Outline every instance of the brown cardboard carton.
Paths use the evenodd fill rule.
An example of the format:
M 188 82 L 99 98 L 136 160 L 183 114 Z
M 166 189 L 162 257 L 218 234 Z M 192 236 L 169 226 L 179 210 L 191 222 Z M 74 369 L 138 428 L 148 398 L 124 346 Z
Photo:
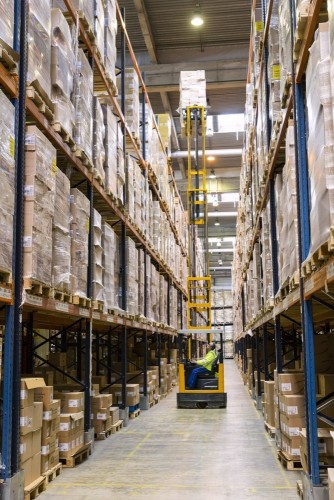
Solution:
M 334 469 L 332 468 L 328 468 L 327 473 L 328 471 L 328 480 L 329 496 L 329 500 L 334 500 Z
M 34 389 L 34 401 L 43 403 L 43 409 L 44 411 L 49 410 L 51 409 L 53 401 L 53 386 L 43 386 L 45 387 L 41 387 Z
M 43 455 L 42 453 L 41 458 L 41 474 L 47 473 L 46 472 L 50 469 L 51 469 L 49 462 L 49 455 Z
M 304 373 L 279 373 L 278 376 L 278 383 L 279 393 L 285 395 L 291 395 L 304 394 Z
M 20 459 L 21 463 L 22 463 L 29 459 L 32 455 L 32 434 L 34 433 L 29 433 L 22 436 L 20 436 Z
M 334 391 L 334 374 L 317 374 L 318 389 L 317 392 L 319 395 L 324 396 L 329 394 Z
M 91 393 L 93 397 L 99 395 L 99 384 L 92 384 L 92 388 Z
M 59 417 L 61 408 L 61 401 L 58 399 L 56 399 L 50 404 L 50 408 L 47 410 L 43 411 L 43 420 L 48 421 L 54 420 L 57 417 Z
M 20 414 L 20 433 L 21 435 L 25 435 L 33 431 L 33 425 L 34 409 L 33 405 L 21 409 Z
M 274 427 L 275 427 L 275 407 L 276 406 L 265 403 L 264 404 L 264 415 L 265 421 L 269 426 Z
M 31 433 L 32 435 L 32 453 L 30 454 L 34 455 L 40 452 L 41 450 L 41 429 L 39 429 Z
M 31 377 L 27 378 L 21 378 L 20 403 L 20 408 L 24 408 L 33 404 L 34 400 L 34 390 L 41 387 L 45 386 L 44 378 L 36 378 Z
M 59 353 L 49 353 L 49 362 L 60 368 L 63 369 L 67 367 L 67 354 L 66 352 L 63 352 Z
M 281 395 L 279 401 L 280 406 L 280 410 L 284 414 L 288 416 L 292 416 L 305 417 L 305 397 L 302 395 Z
M 112 404 L 112 394 L 100 394 L 91 398 L 91 408 L 95 410 L 97 410 L 101 408 L 109 408 Z
M 288 438 L 297 437 L 300 435 L 300 432 L 305 425 L 305 417 L 294 416 L 290 416 L 283 414 L 282 414 L 280 418 L 280 426 L 282 433 L 286 435 Z
M 270 405 L 274 404 L 274 392 L 275 382 L 273 381 L 264 381 L 264 386 L 265 402 Z
M 41 454 L 40 452 L 32 456 L 32 466 L 31 470 L 32 478 L 31 476 L 32 481 L 31 482 L 35 481 L 37 479 L 41 476 Z
M 119 420 L 119 407 L 112 407 L 108 410 L 110 410 L 110 414 L 112 422 L 112 425 L 116 424 Z
M 33 482 L 32 475 L 32 457 L 29 457 L 28 459 L 21 463 L 20 467 L 24 470 L 24 482 L 25 488 Z
M 282 448 L 283 450 L 288 456 L 293 457 L 300 457 L 300 446 L 301 440 L 299 436 L 298 437 L 288 438 L 286 435 L 282 434 Z
M 84 392 L 57 392 L 54 397 L 61 400 L 61 413 L 69 413 L 80 412 L 84 410 Z
M 42 428 L 43 410 L 43 403 L 41 402 L 34 402 L 33 405 L 33 417 L 32 430 L 34 431 Z
M 59 449 L 57 446 L 54 451 L 49 455 L 49 464 L 50 468 L 55 467 L 59 462 Z

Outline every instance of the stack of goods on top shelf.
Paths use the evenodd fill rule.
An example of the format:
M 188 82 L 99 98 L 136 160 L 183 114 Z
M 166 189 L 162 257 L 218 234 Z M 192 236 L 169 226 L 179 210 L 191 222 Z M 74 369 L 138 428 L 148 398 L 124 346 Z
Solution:
M 103 105 L 104 120 L 105 128 L 105 186 L 107 193 L 112 195 L 115 198 L 123 203 L 123 191 L 125 180 L 124 155 L 123 148 L 123 134 L 117 116 L 113 113 L 112 106 L 108 105 Z
M 2 191 L 0 205 L 0 238 L 1 242 L 0 265 L 0 269 L 1 273 L 11 274 L 12 270 L 13 231 L 14 198 L 15 180 L 15 169 L 14 156 L 15 144 L 14 137 L 15 133 L 14 128 L 15 111 L 14 107 L 4 93 L 0 89 L 0 104 L 2 112 L 2 123 L 0 129 L 0 183 Z M 11 280 L 4 277 L 0 280 L 10 282 Z
M 279 33 L 279 15 L 278 11 L 279 5 L 279 0 L 274 0 L 273 3 L 268 34 L 268 59 L 267 70 L 268 82 L 270 87 L 269 104 L 269 117 L 273 123 L 276 123 L 278 117 L 281 110 L 280 81 L 280 56 Z
M 87 0 L 72 0 L 72 4 L 74 8 L 78 13 L 80 19 L 84 20 L 87 27 L 87 31 L 92 35 L 94 31 L 94 2 Z M 71 14 L 67 10 L 64 0 L 53 0 L 53 6 L 61 9 L 66 15 Z
M 139 80 L 138 75 L 135 69 L 130 67 L 125 69 L 125 116 L 126 122 L 133 136 L 136 140 L 137 144 L 140 145 L 140 137 L 139 124 L 140 115 L 139 92 Z M 117 76 L 117 85 L 119 89 L 121 86 L 121 76 Z M 132 142 L 128 139 L 128 150 L 131 150 L 133 147 Z M 121 99 L 121 95 L 119 95 L 119 100 Z
M 14 22 L 14 3 L 10 0 L 0 0 L 0 32 L 1 34 L 0 41 L 3 42 L 12 48 L 13 46 Z
M 333 168 L 334 158 L 333 154 L 334 148 L 333 109 L 332 108 L 333 102 L 331 76 L 330 36 L 328 23 L 321 23 L 316 34 L 315 40 L 310 50 L 310 55 L 306 72 L 306 103 L 308 114 L 309 133 L 308 142 L 308 167 L 310 187 L 310 225 L 311 241 L 309 257 L 324 244 L 328 242 L 331 249 L 331 238 L 332 234 L 334 209 Z
M 117 26 L 116 13 L 116 0 L 104 0 L 105 18 L 105 25 L 104 48 L 104 62 L 107 76 L 114 84 L 116 87 L 116 71 L 115 73 L 117 56 L 116 45 Z
M 273 305 L 273 295 L 272 272 L 272 254 L 271 250 L 270 227 L 270 206 L 268 202 L 261 215 L 262 222 L 261 227 L 261 234 L 262 252 L 261 256 L 263 273 L 263 278 L 262 276 L 263 283 L 262 287 L 263 293 L 263 301 L 265 310 L 270 309 Z
M 105 298 L 105 290 L 103 282 L 104 271 L 103 268 L 103 256 L 102 233 L 102 218 L 100 214 L 95 210 L 94 211 L 93 236 L 93 244 L 94 248 L 93 253 L 93 295 L 92 297 L 95 302 L 94 304 L 94 308 L 99 309 L 101 304 L 104 304 Z
M 186 112 L 186 108 L 190 106 L 200 106 L 207 107 L 206 92 L 206 85 L 205 70 L 198 70 L 196 71 L 180 71 L 180 81 L 179 85 L 180 93 L 179 112 L 180 114 L 181 126 L 184 131 L 185 124 Z
M 52 145 L 35 126 L 27 126 L 25 146 L 26 152 L 25 186 L 24 191 L 25 195 L 24 212 L 24 255 L 23 274 L 26 279 L 26 288 L 31 288 L 34 282 L 46 285 L 50 287 L 52 282 L 52 239 L 52 223 L 54 214 L 56 177 L 56 150 Z
M 280 57 L 280 96 L 283 101 L 284 102 L 288 89 L 291 84 L 292 62 L 291 26 L 290 3 L 288 0 L 279 0 L 279 35 Z
M 106 31 L 105 26 L 106 28 L 105 11 L 105 0 L 94 0 L 94 23 L 95 45 L 95 49 L 98 55 L 100 60 L 103 61 L 105 54 L 105 37 Z
M 39 1 L 35 0 L 29 0 L 28 25 L 28 33 L 27 37 L 28 43 L 28 58 L 27 81 L 27 85 L 33 85 L 45 101 L 49 102 L 51 95 L 51 4 L 50 0 L 46 0 L 42 9 Z
M 102 262 L 104 295 L 104 308 L 106 312 L 110 311 L 115 308 L 117 303 L 116 294 L 118 286 L 118 274 L 116 270 L 116 260 L 118 256 L 118 238 L 113 229 L 106 223 L 102 223 L 102 236 L 103 258 Z
M 88 255 L 88 236 L 90 220 L 90 202 L 78 188 L 71 189 L 70 204 L 72 218 L 71 225 L 71 291 L 74 296 L 83 298 L 87 297 L 87 277 Z
M 106 158 L 104 143 L 105 145 L 105 133 L 104 116 L 101 104 L 97 98 L 94 98 L 93 111 L 94 109 L 93 130 L 93 159 L 94 169 L 93 173 L 95 178 L 98 179 L 99 183 L 103 186 L 105 185 L 105 156 Z
M 75 123 L 75 112 L 74 107 L 71 101 L 71 96 L 73 89 L 73 81 L 75 70 L 75 58 L 72 46 L 72 38 L 69 26 L 63 14 L 60 9 L 52 9 L 51 14 L 51 71 L 52 99 L 54 106 L 56 130 L 63 131 L 71 137 L 73 137 L 73 130 Z

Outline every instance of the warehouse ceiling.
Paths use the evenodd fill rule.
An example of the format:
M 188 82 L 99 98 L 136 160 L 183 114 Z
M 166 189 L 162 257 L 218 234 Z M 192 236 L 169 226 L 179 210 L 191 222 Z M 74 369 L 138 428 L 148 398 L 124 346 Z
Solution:
M 182 157 L 187 148 L 186 139 L 182 137 L 178 111 L 179 103 L 179 74 L 181 70 L 193 70 L 204 69 L 206 73 L 207 88 L 208 114 L 212 116 L 243 113 L 244 109 L 251 19 L 251 0 L 204 0 L 198 5 L 205 24 L 196 28 L 190 23 L 198 2 L 189 0 L 120 0 L 119 5 L 125 9 L 125 20 L 128 33 L 139 64 L 144 75 L 154 113 L 169 113 L 173 121 L 172 134 L 173 167 L 180 191 L 185 202 L 186 186 L 186 158 Z M 213 177 L 208 179 L 209 192 L 213 193 L 209 206 L 209 235 L 210 247 L 213 251 L 210 255 L 210 269 L 216 285 L 231 287 L 231 262 L 233 258 L 233 244 L 230 239 L 236 234 L 236 222 L 237 202 L 222 197 L 222 193 L 238 193 L 243 139 L 243 132 L 215 133 L 207 139 L 207 150 L 215 150 L 214 159 L 207 167 Z

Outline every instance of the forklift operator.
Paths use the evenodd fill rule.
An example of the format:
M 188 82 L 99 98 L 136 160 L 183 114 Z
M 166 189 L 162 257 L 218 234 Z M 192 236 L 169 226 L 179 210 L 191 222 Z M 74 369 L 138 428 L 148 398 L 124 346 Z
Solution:
M 207 352 L 206 356 L 202 359 L 192 361 L 200 366 L 198 368 L 194 368 L 190 374 L 188 381 L 187 388 L 191 389 L 195 389 L 198 374 L 203 373 L 211 373 L 212 364 L 216 357 L 215 348 L 215 343 L 214 342 L 207 344 Z

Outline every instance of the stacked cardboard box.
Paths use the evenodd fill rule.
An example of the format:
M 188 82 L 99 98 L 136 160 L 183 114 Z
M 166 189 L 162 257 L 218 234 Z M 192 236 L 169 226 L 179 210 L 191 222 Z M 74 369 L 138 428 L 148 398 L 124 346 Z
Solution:
M 9 47 L 13 48 L 14 21 L 14 3 L 10 0 L 0 0 L 0 28 L 1 38 Z
M 52 224 L 54 213 L 54 206 L 56 171 L 56 150 L 36 126 L 28 126 L 26 132 L 25 148 L 26 152 L 25 186 L 24 191 L 25 195 L 24 212 L 24 277 L 29 278 L 50 286 L 52 281 L 52 250 Z
M 105 0 L 104 3 L 105 27 L 104 40 L 104 61 L 107 74 L 110 79 L 116 84 L 116 72 L 115 74 L 117 56 L 116 43 L 117 29 L 116 6 L 115 0 Z
M 82 297 L 87 297 L 87 277 L 88 255 L 88 239 L 90 211 L 90 204 L 88 199 L 76 188 L 72 188 L 70 197 L 72 222 L 71 223 L 71 290 L 74 295 Z
M 94 3 L 89 0 L 73 0 L 72 4 L 74 8 L 78 13 L 81 19 L 85 19 L 85 20 L 88 25 L 89 29 L 93 34 L 94 28 Z M 53 0 L 53 7 L 57 7 L 61 9 L 67 15 L 71 14 L 67 10 L 67 8 L 63 0 Z
M 95 396 L 91 397 L 91 424 L 96 434 L 99 434 L 110 430 L 110 429 L 113 424 L 113 416 L 110 411 L 112 404 L 112 394 L 95 394 Z M 114 413 L 114 411 L 111 412 Z
M 105 132 L 105 141 L 104 145 L 105 149 L 105 163 L 104 167 L 105 171 L 105 185 L 106 191 L 112 193 L 116 197 L 118 197 L 117 174 L 117 147 L 118 137 L 117 139 L 118 131 L 118 121 L 112 110 L 112 107 L 107 105 L 103 105 Z
M 263 31 L 264 29 L 262 15 L 262 9 L 257 7 L 254 11 L 252 21 L 252 31 L 253 53 L 253 79 L 254 77 L 253 83 L 255 84 L 257 78 L 258 78 L 260 71 L 260 64 L 261 48 L 263 37 Z
M 128 237 L 127 242 L 127 281 L 126 288 L 127 286 L 127 309 L 128 313 L 132 315 L 136 315 L 138 310 L 138 251 L 136 248 L 135 243 L 132 239 Z
M 103 282 L 104 271 L 103 268 L 103 257 L 102 234 L 102 218 L 100 214 L 95 210 L 94 211 L 93 236 L 94 241 L 93 262 L 93 300 L 98 301 L 104 302 L 105 298 L 105 290 Z
M 103 250 L 102 257 L 103 279 L 104 295 L 104 305 L 106 310 L 112 310 L 116 305 L 116 291 L 115 274 L 116 276 L 115 267 L 115 259 L 114 257 L 116 253 L 116 236 L 113 230 L 107 223 L 102 223 L 102 246 Z
M 45 386 L 43 378 L 23 378 L 21 381 L 20 404 L 20 467 L 24 470 L 25 480 L 25 487 L 32 483 L 41 476 L 41 441 L 42 433 L 43 403 L 34 401 L 34 390 Z
M 138 141 L 140 137 L 139 128 L 140 109 L 139 100 L 139 79 L 136 70 L 133 68 L 125 68 L 125 116 L 127 124 L 134 137 L 136 137 Z M 121 76 L 117 76 L 117 85 L 119 89 L 121 87 L 120 82 Z M 130 150 L 132 146 L 132 142 L 129 146 Z M 119 100 L 121 97 L 119 95 Z
M 281 82 L 280 89 L 280 93 L 281 97 L 283 96 L 285 91 L 287 82 L 291 76 L 292 70 L 292 55 L 291 32 L 291 28 L 290 5 L 288 0 L 280 0 L 279 5 L 279 34 L 280 56 L 280 77 Z
M 71 254 L 70 219 L 70 180 L 60 169 L 56 168 L 55 203 L 54 214 L 52 224 L 52 285 L 55 289 L 66 292 L 70 291 Z
M 139 384 L 126 384 L 126 399 L 125 404 L 127 407 L 139 405 L 140 399 Z M 119 405 L 123 404 L 122 399 L 122 384 L 114 384 L 110 387 L 110 391 L 112 395 L 112 399 L 114 403 Z
M 319 463 L 322 466 L 327 466 L 332 467 L 334 464 L 334 432 L 324 428 L 317 428 L 318 441 Z M 304 472 L 308 472 L 308 465 L 307 442 L 307 435 L 306 430 L 304 427 L 300 432 L 300 457 Z
M 15 111 L 14 107 L 4 93 L 0 89 L 0 104 L 2 115 L 2 125 L 0 128 L 0 184 L 2 187 L 2 191 L 0 203 L 0 237 L 2 250 L 0 254 L 0 270 L 11 273 L 12 269 L 13 226 L 15 175 L 15 168 L 14 157 L 15 143 L 14 138 L 15 134 L 14 127 Z
M 33 84 L 42 95 L 46 99 L 51 97 L 51 8 L 51 4 L 50 0 L 45 0 L 42 10 L 38 0 L 29 0 L 28 5 L 28 33 L 27 37 L 28 43 L 28 58 L 27 85 Z
M 41 442 L 41 473 L 43 474 L 54 467 L 59 463 L 59 446 L 60 414 L 60 400 L 53 400 L 53 386 L 42 386 L 34 389 L 34 400 L 43 404 L 43 416 Z
M 74 455 L 84 444 L 84 392 L 55 392 L 54 397 L 61 400 L 59 443 L 60 458 L 68 458 Z
M 205 70 L 198 70 L 196 71 L 180 71 L 180 80 L 179 84 L 180 96 L 179 110 L 181 119 L 181 126 L 184 122 L 185 114 L 181 112 L 189 106 L 207 106 L 206 97 L 206 87 Z
M 102 61 L 104 57 L 105 43 L 105 4 L 104 0 L 96 0 L 94 3 L 94 23 L 95 41 L 95 45 L 98 52 Z
M 94 96 L 93 105 L 94 112 L 93 129 L 94 133 L 93 146 L 93 154 L 94 172 L 94 176 L 99 179 L 99 181 L 103 186 L 105 183 L 105 173 L 104 169 L 105 163 L 105 132 L 104 117 L 102 107 L 98 99 Z
M 155 115 L 155 117 L 160 135 L 163 143 L 163 145 L 168 156 L 170 156 L 171 152 L 171 119 L 169 114 L 157 114 L 159 115 Z
M 75 108 L 76 118 L 74 132 L 74 139 L 79 149 L 85 153 L 88 159 L 92 162 L 93 134 L 93 122 L 92 118 L 93 102 L 93 71 L 82 49 L 79 49 L 77 54 L 76 67 L 74 82 L 74 87 L 72 101 Z
M 280 58 L 279 35 L 279 15 L 278 10 L 279 4 L 279 0 L 274 0 L 272 10 L 268 35 L 268 64 L 267 68 L 268 74 L 268 78 L 270 85 L 269 108 L 269 116 L 274 124 L 277 120 L 281 108 L 280 83 Z
M 54 104 L 54 108 L 55 116 L 54 121 L 60 126 L 73 138 L 73 130 L 75 122 L 75 110 L 71 100 L 71 96 L 73 89 L 73 81 L 75 70 L 75 59 L 72 44 L 72 38 L 69 26 L 63 14 L 60 9 L 52 9 L 51 14 L 51 78 L 52 92 L 51 96 Z

